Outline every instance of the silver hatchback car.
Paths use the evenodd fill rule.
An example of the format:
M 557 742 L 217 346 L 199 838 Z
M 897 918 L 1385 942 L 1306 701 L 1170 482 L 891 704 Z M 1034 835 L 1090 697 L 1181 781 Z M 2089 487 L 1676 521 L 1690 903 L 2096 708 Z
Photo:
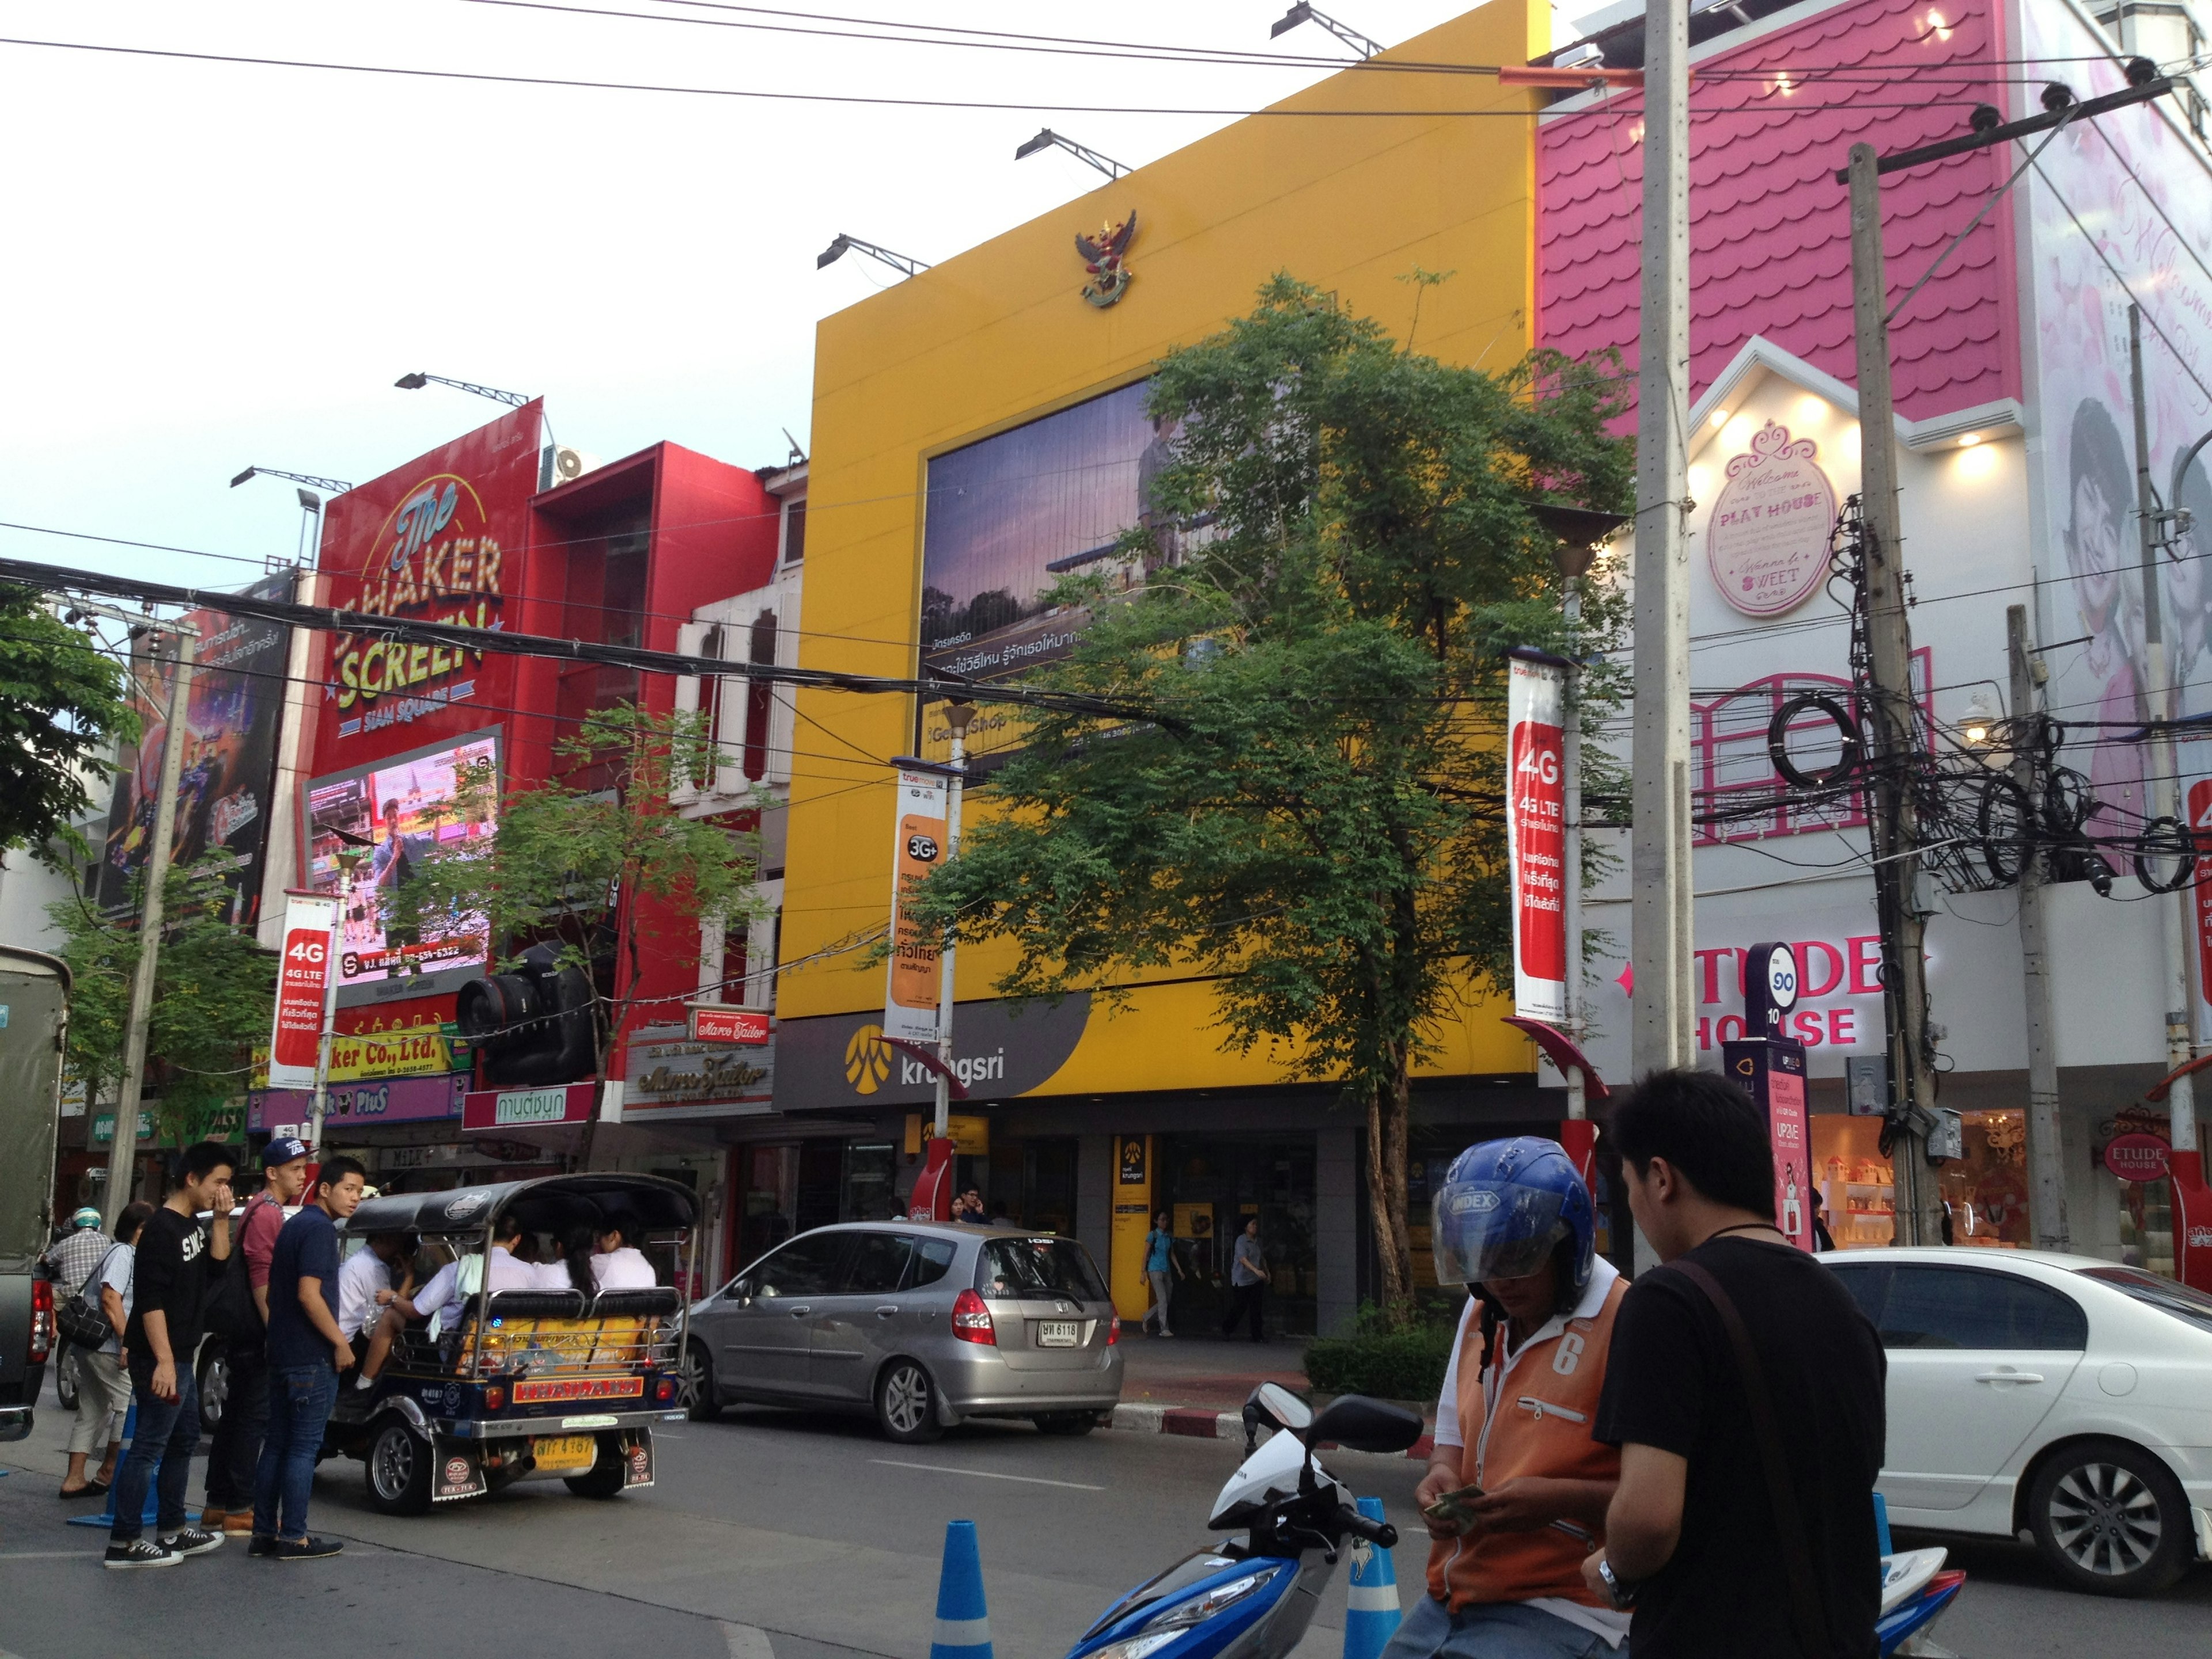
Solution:
M 968 1417 L 1030 1417 L 1046 1433 L 1084 1434 L 1118 1403 L 1123 1374 L 1118 1319 L 1092 1259 L 1077 1240 L 1012 1229 L 902 1221 L 848 1224 L 816 1230 L 793 1238 L 750 1265 L 722 1290 L 692 1305 L 684 1364 L 685 1400 L 694 1419 L 707 1419 L 735 1401 L 870 1412 L 892 1440 L 927 1442 Z

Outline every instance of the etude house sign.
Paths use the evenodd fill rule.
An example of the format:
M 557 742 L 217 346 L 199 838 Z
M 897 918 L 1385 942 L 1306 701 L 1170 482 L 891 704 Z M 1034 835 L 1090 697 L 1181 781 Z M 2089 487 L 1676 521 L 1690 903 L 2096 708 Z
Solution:
M 1737 611 L 1757 618 L 1780 616 L 1802 604 L 1826 580 L 1829 538 L 1838 508 L 1833 488 L 1814 459 L 1817 447 L 1811 439 L 1791 440 L 1789 429 L 1770 420 L 1752 439 L 1749 451 L 1728 460 L 1725 482 L 1706 530 L 1709 568 L 1720 593 Z

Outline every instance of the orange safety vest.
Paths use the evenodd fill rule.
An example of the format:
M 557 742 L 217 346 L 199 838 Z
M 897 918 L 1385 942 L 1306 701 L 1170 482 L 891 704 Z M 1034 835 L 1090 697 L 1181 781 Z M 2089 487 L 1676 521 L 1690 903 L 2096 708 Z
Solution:
M 1628 1284 L 1617 1279 L 1593 1317 L 1569 1317 L 1553 1334 L 1530 1341 L 1503 1364 L 1481 1370 L 1480 1317 L 1468 1320 L 1459 1366 L 1456 1405 L 1462 1442 L 1459 1483 L 1494 1490 L 1516 1476 L 1618 1480 L 1620 1451 L 1591 1437 L 1616 1314 Z M 1481 1533 L 1432 1542 L 1428 1592 L 1455 1613 L 1469 1605 L 1561 1597 L 1595 1607 L 1603 1605 L 1583 1583 L 1581 1565 L 1595 1546 L 1551 1526 L 1530 1531 Z

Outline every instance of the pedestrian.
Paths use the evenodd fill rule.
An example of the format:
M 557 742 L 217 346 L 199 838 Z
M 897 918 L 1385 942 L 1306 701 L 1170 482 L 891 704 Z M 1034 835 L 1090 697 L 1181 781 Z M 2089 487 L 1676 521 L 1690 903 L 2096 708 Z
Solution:
M 1814 1212 L 1813 1225 L 1815 1252 L 1826 1253 L 1834 1251 L 1837 1247 L 1830 1225 L 1830 1212 L 1824 1203 L 1816 1206 Z
M 131 1316 L 134 1257 L 133 1244 L 154 1207 L 135 1201 L 122 1211 L 108 1249 L 78 1289 L 99 1306 L 112 1327 L 109 1339 L 97 1349 L 75 1348 L 78 1401 L 69 1443 L 69 1463 L 58 1494 L 64 1498 L 106 1494 L 114 1482 L 120 1450 L 120 1431 L 131 1403 L 131 1385 L 124 1367 L 122 1337 Z M 97 1474 L 88 1480 L 85 1467 L 94 1447 L 104 1443 L 106 1449 Z
M 1156 1215 L 1154 1227 L 1145 1239 L 1145 1264 L 1155 1304 L 1146 1315 L 1143 1327 L 1149 1331 L 1155 1315 L 1158 1322 L 1158 1334 L 1164 1339 L 1174 1335 L 1169 1325 L 1170 1295 L 1175 1279 L 1182 1276 L 1182 1268 L 1175 1255 L 1170 1212 L 1163 1211 Z
M 236 1155 L 220 1142 L 201 1141 L 183 1154 L 180 1183 L 145 1222 L 136 1240 L 132 1304 L 122 1343 L 137 1413 L 134 1437 L 112 1489 L 113 1520 L 104 1565 L 111 1570 L 165 1566 L 221 1547 L 223 1535 L 186 1524 L 191 1463 L 200 1436 L 198 1392 L 193 1364 L 200 1338 L 209 1262 L 227 1261 L 230 1252 L 231 1179 Z M 143 1520 L 149 1483 L 157 1489 L 156 1536 L 144 1539 Z M 211 1224 L 204 1230 L 198 1215 L 210 1211 Z
M 306 1525 L 313 1478 L 340 1375 L 354 1364 L 354 1351 L 337 1319 L 340 1268 L 336 1222 L 351 1215 L 361 1201 L 367 1178 L 363 1164 L 348 1156 L 325 1159 L 317 1173 L 314 1199 L 285 1223 L 276 1244 L 268 1285 L 270 1413 L 255 1482 L 251 1555 L 295 1561 L 337 1555 L 343 1545 L 309 1535 Z
M 58 1307 L 82 1290 L 114 1243 L 102 1229 L 99 1210 L 88 1206 L 79 1208 L 71 1215 L 68 1227 L 58 1234 L 39 1260 L 52 1284 L 55 1301 Z M 57 1390 L 60 1395 L 62 1374 L 75 1367 L 76 1345 L 63 1343 L 56 1358 Z
M 1616 1607 L 1633 1609 L 1631 1650 L 1638 1659 L 1860 1659 L 1873 1654 L 1881 1585 L 1873 1495 L 1884 1451 L 1885 1359 L 1878 1335 L 1838 1278 L 1775 1229 L 1773 1162 L 1765 1120 L 1741 1090 L 1718 1074 L 1685 1069 L 1652 1073 L 1614 1107 L 1610 1133 L 1623 1160 L 1623 1182 L 1635 1220 L 1664 1264 L 1638 1278 L 1618 1313 L 1595 1436 L 1621 1448 L 1620 1486 L 1607 1511 L 1604 1547 L 1585 1562 L 1585 1582 Z
M 1271 1280 L 1260 1238 L 1260 1224 L 1257 1215 L 1250 1216 L 1235 1243 L 1231 1274 L 1231 1299 L 1229 1312 L 1221 1331 L 1224 1336 L 1233 1334 L 1239 1322 L 1249 1317 L 1250 1337 L 1255 1343 L 1264 1342 L 1262 1298 L 1266 1285 Z
M 250 1291 L 253 1324 L 233 1331 L 224 1346 L 228 1389 L 223 1411 L 210 1443 L 201 1528 L 239 1535 L 250 1534 L 255 1480 L 269 1407 L 265 1335 L 269 1316 L 267 1287 L 276 1240 L 283 1224 L 285 1209 L 299 1202 L 309 1166 L 309 1148 L 297 1138 L 283 1136 L 272 1139 L 262 1153 L 263 1188 L 248 1200 L 239 1223 L 238 1249 Z

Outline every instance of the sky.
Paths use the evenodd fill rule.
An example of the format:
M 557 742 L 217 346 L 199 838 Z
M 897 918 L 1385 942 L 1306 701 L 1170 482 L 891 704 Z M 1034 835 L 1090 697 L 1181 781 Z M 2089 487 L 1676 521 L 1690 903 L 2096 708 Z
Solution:
M 1317 65 L 1198 65 L 769 32 L 855 27 L 692 0 L 381 0 L 374 6 L 126 0 L 0 0 L 0 36 L 200 54 L 702 88 L 1110 106 L 1113 111 L 915 109 L 424 78 L 0 44 L 0 521 L 198 550 L 184 556 L 0 527 L 0 554 L 196 586 L 240 586 L 301 544 L 295 487 L 264 477 L 228 487 L 249 464 L 362 482 L 499 413 L 495 404 L 443 387 L 398 391 L 395 378 L 416 370 L 544 396 L 554 438 L 609 460 L 665 439 L 741 465 L 777 464 L 808 436 L 814 322 L 899 279 L 856 254 L 818 271 L 814 258 L 841 231 L 934 262 L 1048 210 L 1092 187 L 1097 174 L 1060 150 L 1014 161 L 1014 146 L 1047 124 L 1128 165 L 1142 165 L 1228 123 L 1225 117 L 1126 113 L 1130 106 L 1256 109 L 1323 76 Z M 1349 52 L 1313 23 L 1268 40 L 1289 0 L 1126 0 L 1113 9 L 975 0 L 852 0 L 846 17 L 1340 59 Z M 1340 0 L 1332 14 L 1393 46 L 1467 9 L 1469 0 Z

